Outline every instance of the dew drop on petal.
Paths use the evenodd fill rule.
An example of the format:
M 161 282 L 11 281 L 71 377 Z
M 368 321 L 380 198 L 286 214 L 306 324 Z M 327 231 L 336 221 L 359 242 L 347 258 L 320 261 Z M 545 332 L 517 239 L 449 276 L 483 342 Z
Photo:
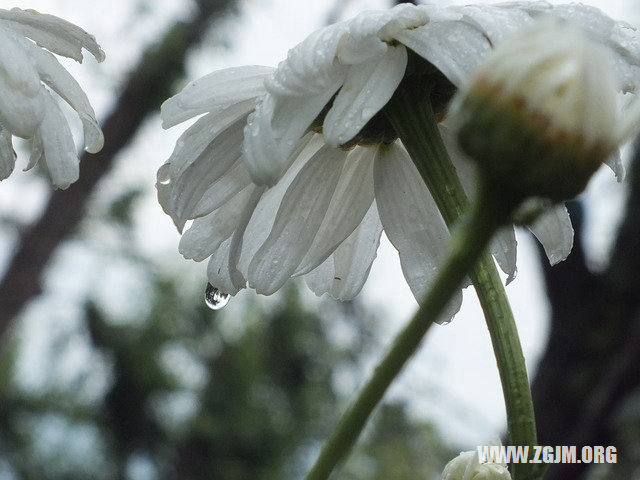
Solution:
M 171 163 L 166 163 L 160 167 L 157 173 L 157 182 L 162 185 L 168 185 L 171 181 Z
M 218 310 L 224 307 L 229 301 L 230 295 L 222 292 L 217 288 L 212 285 L 213 284 L 208 283 L 206 288 L 204 297 L 206 305 L 213 310 Z

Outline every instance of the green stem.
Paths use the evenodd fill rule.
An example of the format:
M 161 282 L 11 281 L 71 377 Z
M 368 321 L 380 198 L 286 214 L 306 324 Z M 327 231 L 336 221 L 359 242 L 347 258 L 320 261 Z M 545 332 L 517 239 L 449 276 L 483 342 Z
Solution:
M 458 291 L 465 277 L 481 255 L 492 236 L 501 223 L 492 212 L 491 205 L 479 204 L 465 216 L 463 222 L 452 240 L 450 253 L 414 317 L 396 337 L 390 349 L 377 367 L 352 405 L 343 416 L 334 432 L 325 444 L 318 459 L 305 480 L 324 480 L 330 475 L 333 469 L 347 453 L 357 438 L 371 413 L 382 398 L 388 387 L 398 375 L 405 364 L 417 349 L 430 326 L 440 315 L 456 291 Z
M 469 273 L 480 301 L 491 338 L 501 380 L 507 415 L 509 440 L 512 445 L 537 445 L 535 419 L 526 366 L 513 315 L 501 280 L 492 257 L 488 252 L 484 251 L 475 267 Z M 409 153 L 450 228 L 455 224 L 468 206 L 468 200 L 441 138 L 430 100 L 430 89 L 422 82 L 405 81 L 388 104 L 385 110 L 389 119 Z M 512 475 L 514 480 L 532 480 L 539 477 L 538 469 L 532 464 L 512 464 Z M 507 200 L 502 202 L 496 198 L 492 205 L 487 205 L 496 216 L 507 219 L 513 207 Z M 496 191 L 487 193 L 492 197 L 499 197 Z

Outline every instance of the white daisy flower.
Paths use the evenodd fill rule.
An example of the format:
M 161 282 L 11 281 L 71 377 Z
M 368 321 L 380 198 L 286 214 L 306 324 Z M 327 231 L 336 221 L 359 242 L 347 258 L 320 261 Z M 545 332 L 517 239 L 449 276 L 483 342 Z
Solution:
M 623 80 L 619 89 L 633 92 L 640 58 L 638 43 L 625 26 L 614 22 L 597 10 L 583 6 L 551 6 L 545 2 L 521 3 L 498 6 L 483 5 L 454 7 L 400 5 L 386 12 L 366 12 L 351 20 L 320 29 L 290 51 L 287 59 L 274 70 L 264 67 L 246 67 L 217 71 L 191 84 L 161 107 L 165 129 L 206 112 L 178 141 L 173 154 L 157 173 L 159 202 L 181 230 L 188 220 L 196 219 L 179 244 L 182 255 L 199 261 L 209 258 L 208 277 L 212 286 L 231 295 L 248 286 L 263 294 L 275 293 L 291 276 L 303 276 L 315 294 L 329 293 L 337 299 L 350 299 L 361 290 L 374 260 L 382 229 L 398 251 L 405 278 L 417 299 L 421 298 L 445 256 L 450 232 L 412 161 L 382 110 L 411 68 L 430 68 L 438 77 L 439 94 L 445 101 L 476 67 L 488 51 L 504 37 L 541 15 L 576 18 L 599 43 L 615 47 L 616 63 Z M 532 227 L 554 264 L 570 252 L 573 234 L 565 207 L 557 207 Z M 511 277 L 515 274 L 515 241 L 513 229 L 508 229 L 494 242 L 493 252 L 502 269 Z M 460 161 L 451 149 L 462 181 L 467 190 L 472 191 L 476 178 L 471 166 Z M 459 295 L 442 320 L 448 319 L 459 308 Z
M 104 60 L 104 53 L 91 35 L 80 28 L 60 18 L 30 10 L 13 9 L 9 10 L 0 9 L 0 121 L 0 180 L 8 177 L 14 169 L 15 155 L 12 145 L 12 135 L 32 140 L 32 150 L 27 169 L 31 168 L 42 158 L 45 162 L 54 186 L 65 189 L 78 178 L 79 168 L 78 156 L 69 125 L 58 103 L 57 97 L 64 99 L 77 113 L 83 124 L 85 150 L 91 153 L 99 151 L 103 145 L 103 135 L 87 97 L 77 82 L 59 62 L 53 54 L 61 55 L 82 62 L 82 48 L 86 49 L 99 61 Z
M 477 451 L 462 452 L 448 463 L 445 467 L 442 474 L 442 480 L 511 480 L 511 476 L 505 463 L 497 463 L 490 462 L 484 463 L 480 463 Z

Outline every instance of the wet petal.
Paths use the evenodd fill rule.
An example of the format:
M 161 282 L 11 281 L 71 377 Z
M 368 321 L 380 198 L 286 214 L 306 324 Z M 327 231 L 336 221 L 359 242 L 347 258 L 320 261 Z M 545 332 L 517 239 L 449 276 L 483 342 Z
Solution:
M 229 295 L 234 295 L 246 285 L 242 284 L 239 285 L 234 275 L 234 270 L 230 264 L 230 256 L 232 252 L 233 237 L 229 237 L 219 247 L 210 258 L 207 267 L 207 278 L 209 283 L 222 292 Z
M 254 210 L 244 233 L 242 250 L 237 265 L 244 278 L 248 277 L 249 267 L 257 252 L 267 239 L 273 227 L 280 205 L 285 194 L 300 171 L 322 146 L 323 142 L 321 135 L 313 135 L 307 145 L 296 155 L 293 163 L 286 171 L 284 176 L 271 188 L 260 187 L 265 190 Z
M 371 148 L 358 147 L 348 155 L 337 185 L 324 219 L 309 250 L 301 262 L 296 275 L 303 274 L 313 269 L 321 263 L 356 229 L 371 206 L 374 199 L 373 180 L 373 160 L 375 149 Z
M 570 253 L 573 245 L 573 230 L 568 212 L 564 204 L 553 207 L 539 217 L 529 228 L 542 245 L 551 265 L 554 265 L 566 259 Z
M 324 136 L 328 144 L 335 147 L 346 143 L 353 138 L 376 113 L 389 101 L 403 77 L 407 62 L 407 55 L 406 48 L 401 45 L 387 48 L 386 52 L 375 59 L 363 64 L 359 64 L 350 68 L 343 85 L 325 118 L 323 129 Z
M 259 249 L 249 267 L 249 283 L 257 292 L 268 295 L 277 291 L 294 272 L 310 247 L 321 224 L 324 219 L 339 178 L 346 156 L 344 151 L 323 146 L 301 170 L 286 192 L 279 209 L 272 229 L 266 241 Z
M 253 186 L 249 186 L 234 196 L 218 209 L 207 215 L 194 221 L 192 226 L 183 234 L 179 246 L 179 251 L 185 258 L 197 261 L 202 261 L 216 251 L 222 243 L 233 234 L 243 213 L 244 208 L 253 191 Z
M 170 211 L 176 225 L 180 231 L 188 219 L 193 218 L 193 213 L 207 191 L 235 166 L 241 163 L 241 149 L 244 125 L 247 117 L 241 117 L 215 137 L 211 142 L 177 178 L 173 187 L 173 194 L 170 205 Z
M 367 278 L 373 262 L 376 257 L 382 231 L 382 226 L 376 206 L 374 202 L 360 224 L 323 263 L 304 277 L 307 284 L 314 293 L 319 296 L 327 292 L 334 298 L 345 301 L 354 298 L 361 290 Z
M 454 85 L 459 87 L 470 75 L 492 46 L 482 31 L 471 25 L 457 21 L 449 22 L 431 22 L 426 25 L 410 30 L 404 30 L 397 33 L 395 38 L 439 69 Z
M 96 42 L 94 37 L 79 27 L 67 21 L 52 15 L 38 13 L 34 10 L 22 10 L 18 8 L 14 8 L 9 11 L 0 8 L 0 21 L 10 28 L 35 41 L 38 45 L 47 49 L 54 53 L 71 58 L 79 62 L 83 60 L 82 48 L 88 50 L 99 62 L 104 60 L 105 54 Z
M 444 221 L 434 201 L 419 174 L 405 150 L 396 144 L 380 147 L 375 161 L 374 174 L 376 201 L 384 229 L 389 239 L 399 253 L 403 273 L 416 299 L 420 301 L 436 275 L 439 267 L 446 257 L 449 233 Z M 457 310 L 459 306 L 457 298 L 452 304 L 449 310 Z M 447 322 L 451 317 L 440 317 L 440 322 Z
M 258 66 L 244 66 L 216 71 L 188 84 L 182 91 L 164 102 L 161 107 L 161 115 L 163 122 L 163 128 L 169 128 L 188 119 L 204 113 L 218 113 L 231 106 L 252 100 L 264 94 L 264 79 L 273 72 L 273 68 Z
M 22 44 L 19 36 L 10 31 L 0 28 L 0 44 L 4 47 L 0 49 L 0 75 L 11 89 L 19 90 L 22 95 L 29 97 L 34 97 L 38 95 L 41 85 L 37 72 L 29 58 L 22 50 Z M 3 89 L 3 95 L 11 92 L 7 89 Z
M 39 90 L 37 95 L 33 96 L 25 94 L 22 90 L 13 88 L 8 81 L 6 76 L 0 69 L 0 91 L 3 93 L 0 96 L 0 122 L 13 134 L 25 138 L 31 137 L 34 133 L 42 120 L 44 114 L 45 104 L 42 100 L 43 96 Z
M 46 105 L 45 114 L 39 128 L 39 134 L 41 135 L 45 161 L 53 184 L 58 188 L 65 189 L 79 178 L 79 162 L 71 132 L 63 113 L 51 95 L 43 92 L 42 97 Z
M 92 154 L 100 151 L 104 143 L 104 137 L 95 117 L 95 113 L 84 91 L 73 77 L 58 61 L 52 54 L 35 46 L 32 42 L 25 40 L 22 43 L 24 49 L 30 56 L 42 81 L 50 87 L 59 95 L 78 113 L 83 125 L 85 149 Z
M 14 168 L 16 158 L 12 143 L 12 136 L 8 130 L 0 125 L 0 180 L 7 178 L 12 172 Z
M 606 161 L 607 166 L 613 171 L 618 182 L 622 182 L 624 179 L 626 174 L 624 165 L 622 163 L 620 151 L 616 150 Z

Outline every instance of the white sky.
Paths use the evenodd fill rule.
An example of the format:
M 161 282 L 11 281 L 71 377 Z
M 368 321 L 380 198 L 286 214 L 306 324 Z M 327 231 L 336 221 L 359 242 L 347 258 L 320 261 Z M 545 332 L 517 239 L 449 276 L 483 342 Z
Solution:
M 413 360 L 391 395 L 411 396 L 417 414 L 434 419 L 447 437 L 473 445 L 485 442 L 502 431 L 504 424 L 504 408 L 495 362 L 482 316 L 473 292 L 467 291 L 462 311 L 450 325 L 433 328 L 423 349 Z M 105 115 L 113 99 L 114 89 L 135 62 L 143 44 L 153 39 L 169 24 L 189 11 L 189 1 L 152 1 L 112 0 L 108 2 L 87 2 L 83 0 L 14 0 L 10 5 L 58 15 L 81 26 L 95 36 L 107 54 L 107 60 L 99 65 L 89 58 L 82 67 L 67 63 L 86 90 L 100 117 Z M 231 49 L 203 48 L 189 61 L 189 77 L 193 79 L 217 68 L 246 64 L 275 65 L 286 55 L 286 51 L 323 23 L 332 2 L 281 0 L 243 0 L 239 22 L 222 33 L 231 45 Z M 518 324 L 528 364 L 533 367 L 544 344 L 548 312 L 534 247 L 529 235 L 519 235 L 518 277 L 507 289 Z M 384 319 L 382 327 L 388 339 L 415 310 L 416 305 L 402 277 L 395 253 L 387 241 L 381 249 L 363 294 L 368 307 L 378 310 Z M 117 174 L 111 175 L 102 188 L 107 190 L 114 184 L 130 183 L 134 185 L 142 178 L 151 183 L 155 183 L 155 170 L 169 156 L 174 142 L 182 128 L 178 127 L 169 132 L 162 132 L 157 118 L 149 121 L 144 133 L 122 158 Z M 604 260 L 624 195 L 623 188 L 615 183 L 612 173 L 604 170 L 593 183 L 587 195 L 589 202 L 588 246 L 595 263 Z M 145 202 L 139 217 L 143 232 L 154 231 L 158 234 L 137 238 L 152 253 L 161 256 L 173 267 L 183 261 L 177 253 L 178 234 L 152 197 Z M 587 3 L 601 8 L 614 17 L 637 24 L 638 10 L 631 11 L 632 0 L 594 0 Z M 15 179 L 29 174 L 15 172 L 11 178 L 0 185 L 0 202 L 36 212 L 38 205 L 26 206 L 12 194 L 27 180 Z M 349 16 L 364 9 L 385 7 L 386 1 L 351 0 L 345 11 Z M 204 283 L 206 266 L 202 264 L 199 269 Z M 31 185 L 36 197 L 40 187 Z

